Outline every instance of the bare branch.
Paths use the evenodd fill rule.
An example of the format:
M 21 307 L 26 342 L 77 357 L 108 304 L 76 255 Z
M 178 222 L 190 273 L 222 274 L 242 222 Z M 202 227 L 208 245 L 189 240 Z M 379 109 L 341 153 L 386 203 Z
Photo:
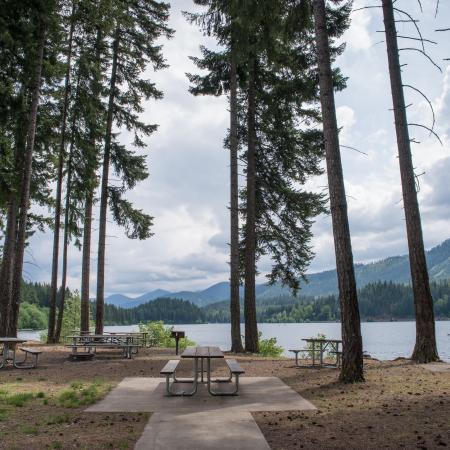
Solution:
M 442 70 L 440 66 L 433 61 L 433 60 L 426 52 L 416 48 L 412 47 L 408 47 L 404 48 L 400 48 L 399 51 L 416 51 L 424 55 L 442 74 Z
M 340 144 L 340 148 L 341 147 L 345 148 L 350 149 L 366 156 L 368 156 L 368 154 L 353 147 L 344 145 L 342 144 Z
M 430 134 L 434 135 L 440 143 L 442 145 L 443 145 L 442 141 L 437 133 L 432 130 L 428 127 L 424 125 L 415 123 L 408 123 L 408 126 L 414 126 L 426 129 L 427 130 L 431 133 Z
M 421 91 L 413 86 L 407 84 L 403 84 L 403 87 L 406 87 L 411 89 L 418 93 L 425 99 L 429 106 L 431 110 L 432 114 L 432 124 L 431 129 L 434 130 L 435 122 L 435 114 L 434 109 L 431 102 L 425 94 Z
M 439 32 L 443 32 L 450 31 L 450 28 L 443 28 L 441 29 L 437 29 L 434 31 Z
M 418 21 L 414 20 L 413 18 L 410 14 L 405 11 L 394 7 L 394 10 L 398 12 L 407 16 L 413 24 L 419 36 L 422 41 L 422 48 L 425 53 L 425 49 L 423 41 L 423 37 L 419 28 L 417 24 Z
M 398 38 L 414 40 L 418 41 L 431 43 L 437 45 L 437 42 L 427 39 L 423 39 L 412 37 L 405 36 L 399 35 L 397 35 Z

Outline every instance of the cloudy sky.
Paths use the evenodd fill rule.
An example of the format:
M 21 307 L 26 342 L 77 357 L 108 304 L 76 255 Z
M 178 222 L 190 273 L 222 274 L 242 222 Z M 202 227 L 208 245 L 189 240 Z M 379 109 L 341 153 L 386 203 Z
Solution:
M 165 93 L 163 100 L 146 104 L 144 117 L 149 123 L 159 123 L 159 130 L 148 141 L 147 158 L 151 177 L 127 195 L 136 205 L 155 217 L 154 236 L 146 241 L 130 241 L 111 221 L 108 225 L 106 284 L 106 292 L 136 295 L 158 288 L 173 290 L 206 288 L 213 283 L 228 280 L 228 154 L 223 148 L 223 137 L 228 126 L 227 103 L 226 98 L 195 98 L 188 93 L 188 82 L 184 73 L 196 71 L 188 56 L 199 54 L 198 45 L 214 46 L 214 42 L 184 20 L 180 11 L 195 8 L 189 0 L 172 0 L 171 26 L 177 31 L 175 37 L 163 46 L 170 68 L 162 72 L 148 74 Z M 348 79 L 348 88 L 337 96 L 339 125 L 343 127 L 340 143 L 363 150 L 367 156 L 346 149 L 342 150 L 354 255 L 357 262 L 373 261 L 387 256 L 406 253 L 407 249 L 395 139 L 386 58 L 381 12 L 379 8 L 357 11 L 352 14 L 352 25 L 345 35 L 347 49 L 337 62 Z M 404 69 L 404 82 L 420 89 L 431 99 L 436 113 L 436 129 L 443 141 L 443 145 L 423 130 L 414 127 L 410 133 L 422 144 L 414 146 L 414 162 L 420 178 L 420 199 L 426 248 L 431 247 L 450 237 L 450 182 L 450 65 L 442 59 L 450 57 L 449 33 L 435 33 L 435 29 L 450 26 L 450 3 L 441 1 L 439 16 L 434 18 L 435 0 L 422 0 L 423 14 L 414 0 L 398 0 L 397 5 L 406 9 L 418 19 L 424 36 L 438 43 L 428 45 L 429 52 L 442 69 L 442 73 L 417 52 L 402 51 L 402 62 L 408 64 Z M 50 281 L 51 232 L 33 236 L 26 258 L 25 278 L 34 281 Z M 314 272 L 335 267 L 330 217 L 323 216 L 318 219 L 314 227 L 314 247 L 316 256 L 310 268 Z M 410 122 L 431 124 L 432 115 L 425 101 L 414 91 L 406 90 Z M 79 290 L 81 269 L 80 252 L 72 248 L 69 260 L 69 287 Z M 94 242 L 92 256 L 91 291 L 95 294 L 96 247 Z M 399 35 L 415 36 L 412 24 L 399 24 Z M 382 2 L 362 0 L 356 2 L 356 7 Z M 326 185 L 326 178 L 314 181 L 316 186 Z M 414 42 L 403 40 L 401 46 L 411 47 Z M 263 273 L 269 267 L 265 260 L 260 268 Z

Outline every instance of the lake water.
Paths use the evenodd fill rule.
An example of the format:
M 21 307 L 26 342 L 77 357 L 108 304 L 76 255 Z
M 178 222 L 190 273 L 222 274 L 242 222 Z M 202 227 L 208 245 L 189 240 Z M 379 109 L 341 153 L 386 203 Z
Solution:
M 397 357 L 409 357 L 413 350 L 415 339 L 415 322 L 368 322 L 362 323 L 363 349 L 372 356 L 379 359 L 386 360 L 393 359 Z M 326 335 L 326 337 L 340 339 L 340 323 L 288 323 L 286 324 L 259 324 L 259 329 L 263 334 L 264 338 L 276 337 L 278 342 L 285 350 L 285 355 L 293 355 L 288 352 L 288 348 L 302 348 L 304 344 L 301 339 L 315 336 L 319 333 Z M 223 350 L 230 350 L 230 324 L 207 324 L 174 325 L 175 329 L 185 331 L 187 336 L 199 345 L 219 346 Z M 441 359 L 450 362 L 450 321 L 437 321 L 436 326 L 436 332 L 438 349 Z M 105 326 L 105 332 L 138 331 L 138 325 L 132 326 Z M 19 336 L 28 339 L 39 340 L 39 332 L 19 332 Z

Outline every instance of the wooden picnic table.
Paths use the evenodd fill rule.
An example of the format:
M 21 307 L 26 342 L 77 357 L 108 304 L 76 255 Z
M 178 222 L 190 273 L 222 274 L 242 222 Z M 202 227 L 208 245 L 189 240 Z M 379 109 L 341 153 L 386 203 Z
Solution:
M 118 348 L 122 349 L 124 357 L 131 359 L 132 355 L 138 347 L 142 346 L 142 344 L 135 342 L 133 335 L 126 334 L 122 335 L 110 334 L 94 335 L 96 334 L 84 334 L 82 335 L 78 335 L 68 336 L 69 339 L 72 339 L 72 344 L 68 346 L 72 348 L 72 357 L 76 358 L 79 356 L 87 357 L 95 354 L 97 347 L 110 348 Z M 79 348 L 84 348 L 85 352 L 81 353 L 77 352 Z
M 340 359 L 340 352 L 339 347 L 342 343 L 342 340 L 338 339 L 316 338 L 308 338 L 304 339 L 301 339 L 311 345 L 312 363 L 313 367 L 316 365 L 315 361 L 316 351 L 319 355 L 319 366 L 323 368 L 324 364 L 323 357 L 326 350 L 331 350 L 331 352 L 336 354 L 336 367 Z
M 201 373 L 201 383 L 204 383 L 204 361 L 207 360 L 207 381 L 210 380 L 210 360 L 220 358 L 224 359 L 224 355 L 219 347 L 201 346 L 196 347 L 192 347 L 185 349 L 181 355 L 181 358 L 188 359 L 194 359 L 195 370 Z M 200 368 L 199 370 L 198 363 L 200 359 Z
M 197 391 L 199 382 L 198 377 L 199 372 L 201 372 L 201 379 L 200 383 L 205 383 L 204 378 L 204 361 L 206 360 L 207 387 L 210 394 L 215 396 L 218 395 L 237 395 L 239 387 L 239 376 L 245 373 L 245 372 L 234 359 L 225 359 L 224 355 L 219 347 L 207 346 L 186 348 L 181 355 L 181 359 L 191 359 L 194 361 L 193 378 L 183 379 L 176 378 L 176 370 L 180 360 L 170 360 L 160 372 L 166 376 L 166 388 L 168 395 L 193 396 Z M 211 359 L 224 359 L 230 372 L 230 376 L 224 379 L 211 380 Z M 185 383 L 192 384 L 192 388 L 188 391 L 174 392 L 173 389 L 179 383 Z M 211 387 L 212 380 L 217 385 L 222 384 L 223 389 L 218 390 Z M 169 377 L 173 377 L 173 382 L 171 386 Z M 236 383 L 231 383 L 234 375 Z M 201 367 L 199 371 L 199 360 Z
M 16 361 L 16 349 L 17 345 L 26 342 L 26 339 L 17 338 L 13 337 L 0 337 L 0 344 L 3 344 L 2 352 L 1 357 L 0 364 L 0 368 L 6 367 L 9 360 L 15 368 L 21 368 L 20 363 Z

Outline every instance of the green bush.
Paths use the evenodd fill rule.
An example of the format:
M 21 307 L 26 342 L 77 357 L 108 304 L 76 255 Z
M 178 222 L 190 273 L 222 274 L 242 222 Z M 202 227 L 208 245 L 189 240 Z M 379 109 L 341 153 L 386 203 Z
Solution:
M 24 302 L 20 306 L 18 325 L 19 329 L 26 329 L 41 330 L 47 328 L 48 318 L 48 308 L 44 308 L 37 305 Z
M 163 321 L 152 321 L 145 323 L 140 323 L 139 328 L 140 332 L 148 332 L 148 341 L 151 346 L 157 347 L 170 348 L 174 348 L 176 345 L 175 339 L 170 336 L 174 328 L 173 326 L 166 326 Z M 180 344 L 180 348 L 184 348 L 195 345 L 195 342 L 187 338 L 183 338 L 179 340 Z
M 258 341 L 259 353 L 261 356 L 274 357 L 280 357 L 283 353 L 284 350 L 283 347 L 277 345 L 277 339 L 274 337 L 267 339 L 262 339 L 262 332 L 258 332 Z

